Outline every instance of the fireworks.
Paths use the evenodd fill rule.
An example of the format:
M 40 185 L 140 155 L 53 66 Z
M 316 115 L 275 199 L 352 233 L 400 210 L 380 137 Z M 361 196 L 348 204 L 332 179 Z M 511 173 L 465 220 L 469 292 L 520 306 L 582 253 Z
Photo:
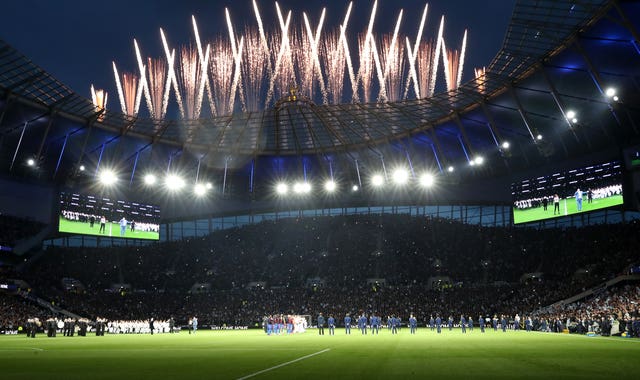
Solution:
M 385 102 L 433 96 L 438 79 L 445 78 L 447 90 L 454 91 L 461 83 L 463 72 L 467 35 L 466 30 L 459 50 L 447 50 L 444 35 L 444 16 L 442 16 L 436 38 L 430 39 L 423 36 L 427 22 L 428 4 L 424 8 L 414 41 L 402 34 L 403 10 L 399 11 L 392 34 L 377 34 L 374 29 L 377 12 L 377 1 L 373 2 L 366 30 L 351 36 L 348 29 L 353 4 L 349 3 L 342 23 L 336 29 L 325 25 L 325 8 L 316 20 L 304 12 L 296 23 L 292 10 L 283 9 L 275 2 L 277 21 L 275 32 L 266 29 L 256 1 L 254 0 L 255 25 L 236 30 L 229 9 L 224 10 L 228 34 L 204 44 L 194 16 L 192 21 L 195 44 L 170 49 L 164 30 L 160 31 L 165 58 L 143 59 L 138 44 L 134 39 L 134 45 L 138 69 L 137 75 L 125 73 L 120 78 L 114 62 L 113 66 L 122 112 L 132 116 L 137 115 L 143 95 L 149 116 L 155 119 L 163 119 L 166 115 L 169 100 L 174 98 L 182 119 L 195 119 L 200 117 L 206 104 L 212 116 L 228 115 L 234 112 L 252 112 L 270 108 L 292 88 L 298 88 L 298 93 L 319 104 L 354 102 Z M 440 68 L 440 55 L 444 64 Z

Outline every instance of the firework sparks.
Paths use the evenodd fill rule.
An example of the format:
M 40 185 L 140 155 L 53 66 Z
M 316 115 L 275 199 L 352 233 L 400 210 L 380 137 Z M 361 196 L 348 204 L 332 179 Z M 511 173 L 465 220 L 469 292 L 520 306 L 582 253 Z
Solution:
M 202 106 L 208 104 L 212 116 L 227 115 L 236 111 L 251 112 L 271 107 L 282 94 L 286 94 L 294 87 L 307 98 L 324 103 L 391 101 L 432 96 L 439 76 L 438 71 L 443 69 L 448 90 L 459 87 L 463 76 L 467 36 L 466 30 L 459 51 L 447 50 L 444 35 L 445 16 L 441 18 L 436 39 L 426 39 L 424 34 L 429 4 L 425 4 L 414 41 L 401 33 L 404 12 L 400 10 L 392 34 L 377 35 L 374 30 L 378 3 L 374 0 L 366 29 L 354 38 L 347 34 L 353 3 L 349 2 L 342 23 L 332 30 L 325 25 L 326 8 L 320 13 L 316 24 L 311 21 L 314 16 L 302 12 L 299 23 L 294 25 L 292 11 L 283 10 L 276 1 L 277 24 L 275 33 L 266 30 L 257 1 L 252 0 L 256 24 L 240 29 L 234 28 L 229 10 L 225 9 L 228 36 L 219 37 L 207 44 L 203 43 L 196 19 L 192 16 L 192 23 L 195 45 L 170 48 L 164 32 L 160 30 L 165 59 L 143 59 L 138 42 L 134 41 L 138 77 L 128 73 L 120 77 L 114 64 L 114 72 L 122 111 L 129 115 L 137 115 L 140 102 L 144 95 L 150 117 L 157 119 L 165 118 L 170 98 L 173 92 L 182 119 L 200 118 Z M 350 43 L 358 45 L 352 55 Z M 439 68 L 440 58 L 445 63 Z
M 91 92 L 92 104 L 96 107 L 97 111 L 101 111 L 106 110 L 108 98 L 108 93 L 102 89 L 95 90 L 94 86 L 92 84 L 90 90 Z M 99 116 L 98 120 L 101 121 L 104 119 L 104 112 Z

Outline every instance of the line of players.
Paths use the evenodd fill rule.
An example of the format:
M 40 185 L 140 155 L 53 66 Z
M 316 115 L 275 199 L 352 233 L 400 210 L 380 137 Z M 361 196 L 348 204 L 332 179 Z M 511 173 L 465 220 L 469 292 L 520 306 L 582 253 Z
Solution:
M 305 317 L 290 315 L 272 315 L 263 317 L 263 328 L 267 335 L 278 335 L 284 333 L 289 334 L 306 332 L 307 326 L 307 321 Z
M 517 313 L 513 319 L 513 323 L 509 327 L 509 321 L 507 315 L 501 315 L 499 319 L 496 314 L 491 318 L 484 318 L 481 314 L 478 319 L 478 325 L 483 334 L 485 331 L 485 327 L 492 327 L 494 331 L 498 331 L 499 327 L 504 333 L 510 327 L 515 330 L 519 330 L 521 326 L 521 318 Z M 378 334 L 380 329 L 385 327 L 382 323 L 382 318 L 374 314 L 368 317 L 362 313 L 355 321 L 356 324 L 362 335 L 367 335 L 367 327 L 372 335 Z M 427 325 L 431 331 L 436 331 L 441 334 L 443 328 L 447 328 L 452 331 L 454 324 L 454 317 L 450 315 L 446 321 L 438 315 L 434 318 L 432 314 Z M 325 321 L 329 329 L 329 335 L 335 335 L 336 321 L 331 314 L 327 319 L 320 313 L 317 318 L 317 326 L 319 335 L 324 335 Z M 397 334 L 402 324 L 401 318 L 395 315 L 387 316 L 386 328 L 393 334 Z M 468 319 L 461 315 L 457 325 L 461 328 L 462 333 L 473 330 L 474 326 L 473 318 L 469 315 Z M 414 315 L 410 315 L 407 325 L 410 329 L 410 334 L 415 334 L 418 326 L 417 318 Z M 344 318 L 345 334 L 350 335 L 352 323 L 354 322 L 348 313 Z M 531 317 L 526 317 L 524 321 L 524 326 L 527 332 L 533 331 L 533 323 Z

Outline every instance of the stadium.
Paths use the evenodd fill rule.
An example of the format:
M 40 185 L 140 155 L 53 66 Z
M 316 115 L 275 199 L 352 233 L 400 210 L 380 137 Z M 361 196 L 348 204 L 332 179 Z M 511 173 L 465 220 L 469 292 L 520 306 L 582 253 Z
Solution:
M 227 8 L 219 4 L 105 4 L 100 12 L 77 1 L 63 4 L 7 4 L 7 22 L 0 26 L 0 363 L 3 379 L 400 378 L 539 378 L 624 379 L 637 377 L 640 333 L 640 2 L 632 0 L 520 0 L 480 3 L 372 2 L 368 3 L 235 2 Z M 124 41 L 126 52 L 111 48 Z

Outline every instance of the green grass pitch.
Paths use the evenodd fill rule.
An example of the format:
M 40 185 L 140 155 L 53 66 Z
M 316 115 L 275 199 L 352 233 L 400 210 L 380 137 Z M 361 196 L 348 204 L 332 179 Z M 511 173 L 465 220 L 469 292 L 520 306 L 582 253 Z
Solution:
M 99 236 L 120 237 L 120 227 L 118 223 L 106 223 L 105 228 L 105 233 L 99 233 L 100 224 L 98 220 L 91 229 L 88 222 L 71 221 L 60 217 L 59 220 L 59 231 L 62 232 Z M 159 233 L 155 232 L 135 231 L 130 231 L 130 227 L 127 227 L 124 238 L 144 239 L 155 240 L 159 240 Z
M 536 208 L 524 209 L 518 209 L 514 208 L 514 223 L 522 223 L 546 219 L 575 214 L 578 214 L 576 202 L 574 198 L 560 200 L 560 211 L 561 215 L 554 215 L 554 207 L 552 201 L 548 206 L 547 211 L 544 211 L 542 206 Z M 588 203 L 586 199 L 583 199 L 582 211 L 579 213 L 584 213 L 596 210 L 623 204 L 623 195 L 615 195 L 610 197 L 598 199 L 594 199 L 592 203 Z
M 3 380 L 24 379 L 180 379 L 306 379 L 555 379 L 636 379 L 640 368 L 640 339 L 590 337 L 562 334 L 489 331 L 482 335 L 478 328 L 465 335 L 458 329 L 437 334 L 421 327 L 416 335 L 409 334 L 408 328 L 403 328 L 397 336 L 384 330 L 377 336 L 363 336 L 354 328 L 350 336 L 345 336 L 342 329 L 338 329 L 335 336 L 318 336 L 314 328 L 301 335 L 267 336 L 261 331 L 200 331 L 196 334 L 119 335 L 48 338 L 41 333 L 34 340 L 23 336 L 0 336 L 0 376 Z

